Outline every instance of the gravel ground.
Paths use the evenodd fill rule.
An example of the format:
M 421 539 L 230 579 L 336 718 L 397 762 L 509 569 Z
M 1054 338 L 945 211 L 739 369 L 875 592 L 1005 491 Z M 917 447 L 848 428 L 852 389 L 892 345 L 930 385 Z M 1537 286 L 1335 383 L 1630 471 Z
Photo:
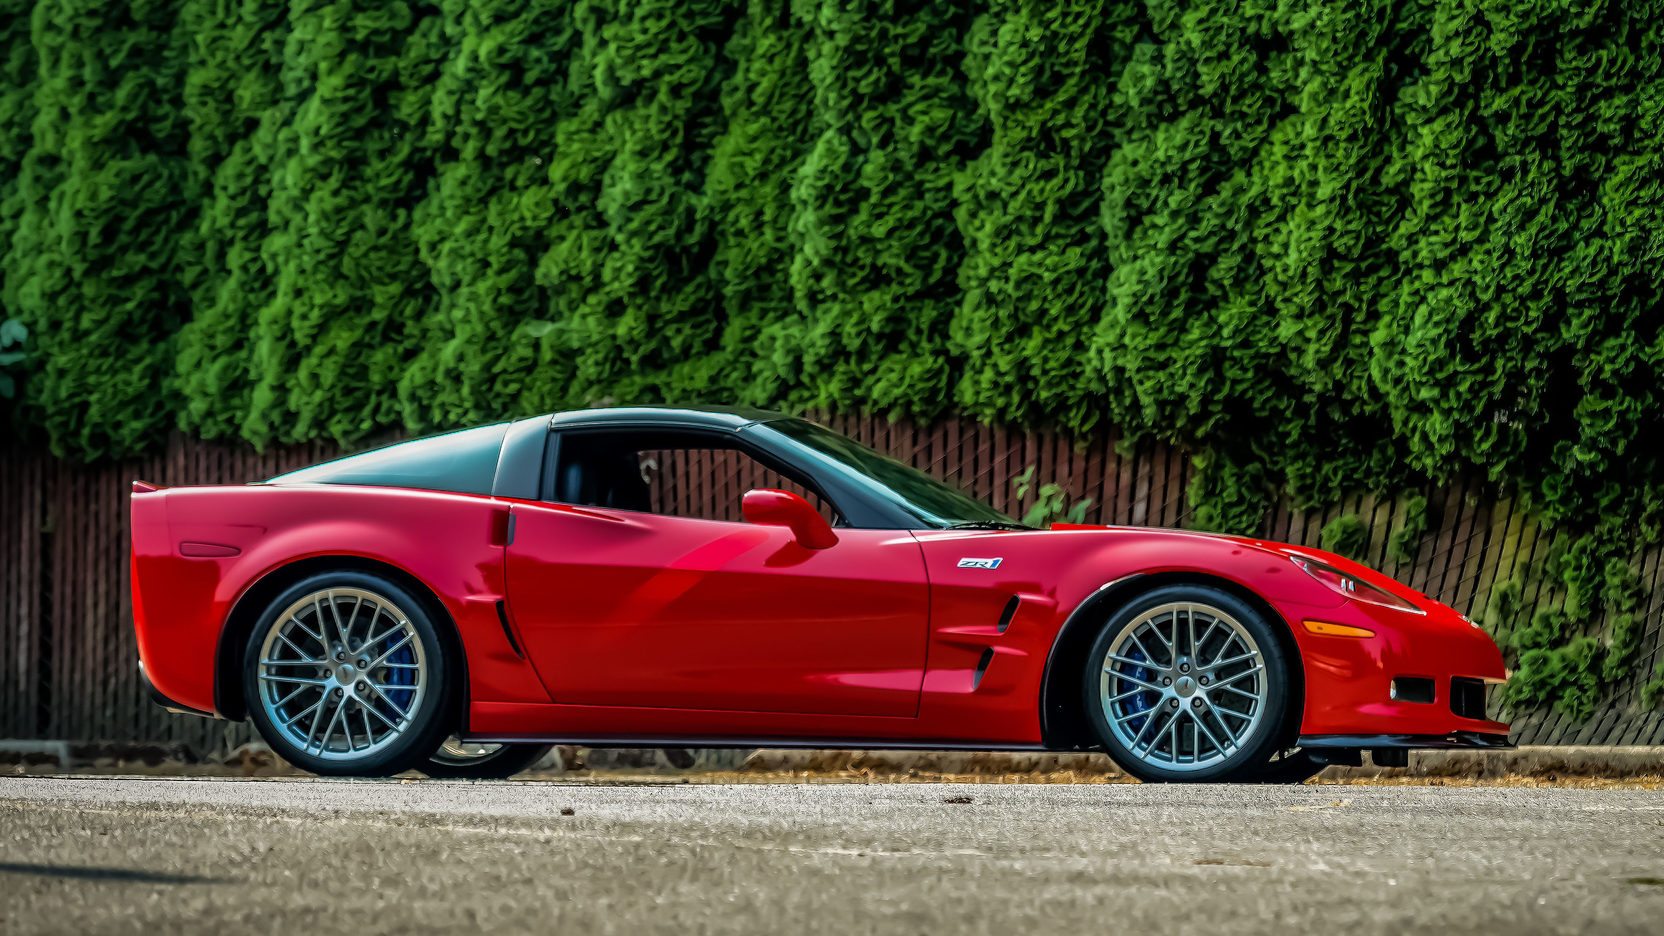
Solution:
M 1029 929 L 1070 932 L 1345 933 L 1466 932 L 1657 933 L 1664 916 L 1664 794 L 1652 789 L 1307 786 L 1261 787 L 1098 785 L 544 783 L 17 777 L 0 779 L 0 933 L 149 933 L 306 930 L 310 933 L 456 931 L 599 933 L 807 932 L 1010 933 Z

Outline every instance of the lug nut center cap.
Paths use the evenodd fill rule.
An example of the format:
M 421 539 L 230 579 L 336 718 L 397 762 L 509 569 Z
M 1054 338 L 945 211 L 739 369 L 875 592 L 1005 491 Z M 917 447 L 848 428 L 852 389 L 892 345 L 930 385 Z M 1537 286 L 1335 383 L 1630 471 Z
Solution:
M 1181 677 L 1176 680 L 1173 687 L 1176 694 L 1182 698 L 1187 698 L 1195 694 L 1197 687 L 1195 680 L 1191 677 L 1187 675 Z

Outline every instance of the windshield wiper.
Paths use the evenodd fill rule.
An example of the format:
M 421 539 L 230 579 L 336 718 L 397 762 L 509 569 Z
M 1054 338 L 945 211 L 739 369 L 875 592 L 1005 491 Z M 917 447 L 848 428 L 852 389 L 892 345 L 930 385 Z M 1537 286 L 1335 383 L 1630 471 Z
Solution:
M 1010 521 L 964 521 L 950 524 L 943 529 L 950 530 L 969 530 L 973 529 L 996 530 L 1011 530 L 1015 531 L 1032 530 L 1036 528 L 1019 523 Z

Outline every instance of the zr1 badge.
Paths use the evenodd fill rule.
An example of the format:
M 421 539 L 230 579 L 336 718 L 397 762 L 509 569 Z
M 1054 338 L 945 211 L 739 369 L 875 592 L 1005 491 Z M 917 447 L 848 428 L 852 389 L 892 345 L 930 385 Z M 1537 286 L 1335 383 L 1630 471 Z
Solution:
M 1004 557 L 988 558 L 975 558 L 967 557 L 959 559 L 957 564 L 958 568 L 982 569 L 993 570 L 999 568 Z

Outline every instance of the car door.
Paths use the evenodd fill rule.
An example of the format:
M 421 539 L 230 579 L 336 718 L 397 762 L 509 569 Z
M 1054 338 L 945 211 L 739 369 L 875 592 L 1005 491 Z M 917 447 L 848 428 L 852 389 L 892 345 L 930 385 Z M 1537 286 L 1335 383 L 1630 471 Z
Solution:
M 557 703 L 808 714 L 914 716 L 917 711 L 927 641 L 928 589 L 920 547 L 906 531 L 838 529 L 836 545 L 818 550 L 799 546 L 788 528 L 745 523 L 736 517 L 744 487 L 788 484 L 729 439 L 690 433 L 567 434 L 554 470 L 564 481 L 552 503 L 514 505 L 514 537 L 508 549 L 508 598 L 526 649 Z

